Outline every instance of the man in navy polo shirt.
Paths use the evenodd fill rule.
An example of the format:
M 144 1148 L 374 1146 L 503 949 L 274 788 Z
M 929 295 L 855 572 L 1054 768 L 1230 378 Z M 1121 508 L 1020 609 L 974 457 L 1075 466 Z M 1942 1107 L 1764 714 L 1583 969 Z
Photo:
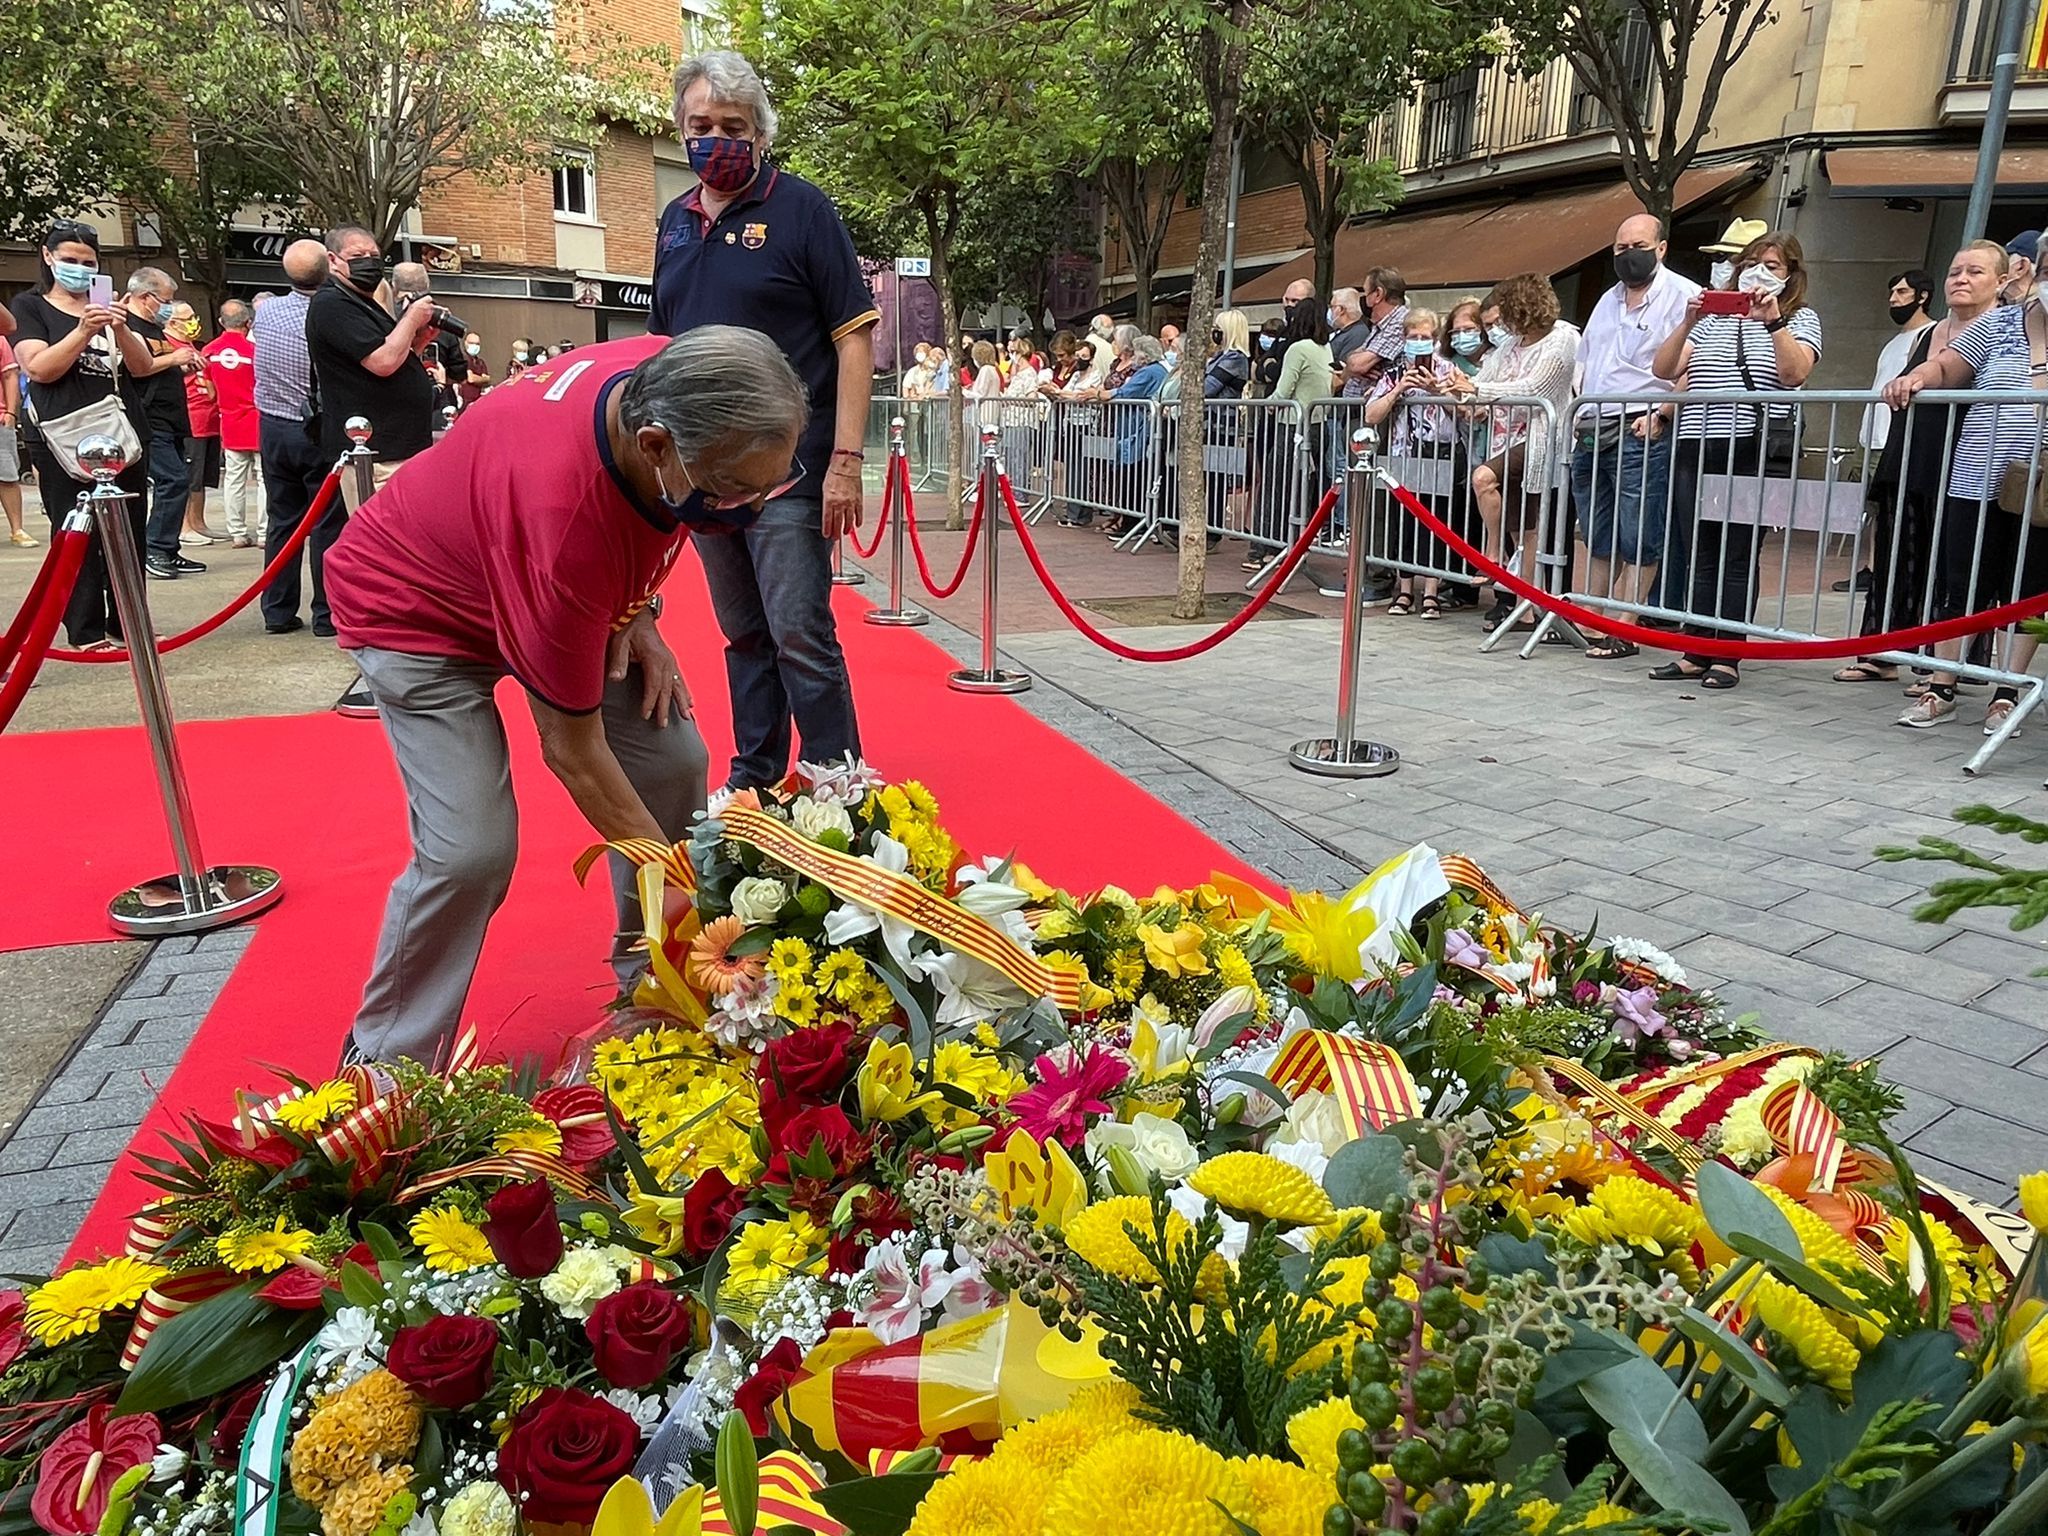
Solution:
M 669 336 L 714 322 L 762 330 L 780 346 L 810 394 L 810 423 L 798 447 L 798 482 L 741 535 L 697 545 L 727 649 L 735 744 L 727 788 L 765 788 L 790 769 L 793 718 L 805 761 L 825 761 L 860 752 L 853 698 L 831 608 L 830 556 L 834 542 L 862 520 L 862 457 L 873 371 L 871 327 L 880 319 L 847 231 L 822 191 L 766 160 L 777 119 L 757 71 L 737 53 L 720 50 L 685 59 L 675 75 L 675 122 L 701 184 L 667 206 L 659 225 L 650 330 Z

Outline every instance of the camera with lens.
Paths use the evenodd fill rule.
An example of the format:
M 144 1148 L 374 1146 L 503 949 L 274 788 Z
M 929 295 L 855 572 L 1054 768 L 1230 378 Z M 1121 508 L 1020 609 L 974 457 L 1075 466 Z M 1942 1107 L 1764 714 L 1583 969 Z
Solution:
M 433 313 L 432 325 L 441 334 L 459 341 L 465 337 L 470 329 L 462 319 L 444 306 L 435 304 L 425 295 L 407 294 L 400 297 L 398 308 L 401 315 L 414 301 L 432 303 Z

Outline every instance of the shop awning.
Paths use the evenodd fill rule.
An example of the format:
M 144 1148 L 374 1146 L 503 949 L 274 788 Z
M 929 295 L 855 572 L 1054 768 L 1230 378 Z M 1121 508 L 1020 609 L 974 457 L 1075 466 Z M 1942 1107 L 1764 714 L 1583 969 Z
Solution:
M 1410 288 L 1481 288 L 1517 272 L 1563 273 L 1610 246 L 1615 227 L 1641 204 L 1625 181 L 1478 204 L 1394 214 L 1344 228 L 1338 235 L 1333 269 L 1338 286 L 1357 286 L 1372 266 L 1392 266 L 1401 272 Z M 1760 174 L 1756 161 L 1689 171 L 1680 178 L 1674 201 L 1677 216 L 1731 194 Z M 1275 303 L 1294 280 L 1314 277 L 1314 256 L 1308 253 L 1239 289 L 1240 303 Z
M 1975 147 L 1902 146 L 1828 149 L 1823 160 L 1832 196 L 1868 198 L 1907 196 L 1932 197 L 1966 197 L 1975 175 L 1977 156 Z M 2009 195 L 2048 196 L 2048 146 L 2006 148 L 2000 155 L 1995 185 L 1998 191 Z
M 1157 279 L 1152 300 L 1155 306 L 1184 306 L 1189 302 L 1192 290 L 1192 273 L 1183 273 Z M 1233 301 L 1241 299 L 1245 285 L 1282 265 L 1278 260 L 1240 261 L 1237 265 Z M 1137 301 L 1134 292 L 1102 305 L 1093 313 L 1105 313 L 1118 320 L 1130 320 L 1136 315 Z M 1221 297 L 1221 276 L 1219 272 L 1216 297 Z

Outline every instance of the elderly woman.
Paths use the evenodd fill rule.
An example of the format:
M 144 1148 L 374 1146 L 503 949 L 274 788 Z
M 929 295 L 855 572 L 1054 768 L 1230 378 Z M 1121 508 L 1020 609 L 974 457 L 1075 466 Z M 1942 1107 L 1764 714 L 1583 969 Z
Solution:
M 1702 315 L 1699 295 L 1688 304 L 1685 321 L 1662 343 L 1651 366 L 1659 379 L 1686 380 L 1691 391 L 1794 392 L 1804 385 L 1822 353 L 1820 318 L 1806 301 L 1807 273 L 1799 240 L 1789 233 L 1768 232 L 1747 245 L 1734 262 L 1734 288 L 1749 297 L 1749 310 L 1743 315 Z M 1760 524 L 1696 517 L 1703 476 L 1759 476 L 1771 422 L 1790 423 L 1797 408 L 1788 398 L 1783 405 L 1712 401 L 1690 403 L 1680 408 L 1670 476 L 1671 513 L 1667 546 L 1690 542 L 1690 613 L 1747 623 L 1753 615 L 1757 594 L 1757 556 L 1764 532 Z M 1704 690 L 1729 690 L 1740 683 L 1736 661 L 1689 654 L 1650 671 L 1654 681 L 1697 681 Z M 1721 632 L 1715 625 L 1694 623 L 1685 632 L 1698 636 Z
M 2021 501 L 2030 467 L 2036 480 L 2048 472 L 2040 463 L 2043 434 L 2042 410 L 2039 406 L 1981 402 L 1969 406 L 1951 452 L 1944 500 L 1937 518 L 1933 619 L 1938 620 L 2048 592 L 2048 528 L 2032 526 Z M 2020 301 L 1988 308 L 1944 338 L 1927 359 L 1886 385 L 1886 402 L 1902 409 L 1924 388 L 2016 392 L 2048 389 L 2048 311 L 2032 293 Z M 1901 726 L 1927 729 L 1955 716 L 1957 673 L 1936 667 L 1924 692 L 1897 720 Z M 2005 666 L 2014 673 L 2030 670 L 2039 642 L 2037 635 L 2007 632 Z M 1987 707 L 1984 734 L 1994 734 L 2018 704 L 2017 689 L 2001 684 Z M 1958 255 L 1958 263 L 1989 264 L 1988 242 L 1977 242 Z M 1961 657 L 1965 639 L 1938 643 L 1934 655 L 1951 663 Z M 1949 413 L 1938 406 L 1918 413 L 1939 418 Z
M 1075 398 L 1104 404 L 1107 412 L 1106 433 L 1115 439 L 1114 468 L 1107 497 L 1120 511 L 1105 530 L 1112 538 L 1129 532 L 1137 525 L 1150 484 L 1144 470 L 1151 444 L 1151 413 L 1147 406 L 1158 399 L 1168 377 L 1159 340 L 1141 334 L 1134 325 L 1117 325 L 1112 336 L 1114 362 L 1100 386 L 1076 393 Z
M 518 828 L 497 685 L 509 675 L 525 688 L 544 758 L 601 839 L 679 839 L 705 804 L 706 752 L 675 657 L 656 630 L 659 588 L 687 540 L 737 539 L 802 471 L 794 459 L 808 413 L 803 384 L 772 342 L 758 332 L 711 324 L 673 339 L 647 336 L 579 348 L 580 370 L 510 380 L 460 416 L 439 445 L 407 462 L 351 519 L 326 559 L 326 582 L 341 646 L 352 653 L 375 700 L 407 794 L 414 857 L 395 884 L 349 1052 L 383 1060 L 433 1060 L 451 1043 L 488 925 L 513 876 Z M 611 962 L 621 986 L 631 990 L 640 922 L 629 872 L 615 860 L 618 925 Z
M 1484 403 L 1529 396 L 1551 402 L 1553 414 L 1528 404 L 1494 405 L 1487 426 L 1486 458 L 1472 471 L 1470 483 L 1484 529 L 1486 554 L 1505 565 L 1508 551 L 1507 512 L 1512 498 L 1518 531 L 1525 523 L 1528 501 L 1539 500 L 1556 475 L 1551 452 L 1552 424 L 1570 397 L 1579 341 L 1577 329 L 1561 320 L 1559 300 L 1549 280 L 1540 274 L 1524 273 L 1502 281 L 1483 302 L 1482 309 L 1498 312 L 1499 320 L 1487 336 L 1493 350 L 1475 375 L 1453 369 L 1447 378 L 1450 394 Z M 1503 594 L 1483 616 L 1489 629 L 1506 621 L 1515 605 Z

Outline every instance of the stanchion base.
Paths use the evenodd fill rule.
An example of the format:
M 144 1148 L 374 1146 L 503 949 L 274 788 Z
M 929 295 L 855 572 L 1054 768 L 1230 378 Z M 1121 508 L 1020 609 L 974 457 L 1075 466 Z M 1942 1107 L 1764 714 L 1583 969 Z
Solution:
M 1028 674 L 998 669 L 992 672 L 976 670 L 962 670 L 951 673 L 948 678 L 948 687 L 955 691 L 986 694 L 1015 694 L 1031 689 L 1034 679 Z
M 1346 778 L 1362 778 L 1384 776 L 1395 772 L 1400 764 L 1399 751 L 1385 744 L 1357 739 L 1342 741 L 1332 738 L 1315 738 L 1295 743 L 1289 753 L 1289 764 L 1299 770 L 1322 776 Z
M 266 867 L 245 865 L 215 865 L 205 872 L 210 904 L 202 911 L 187 906 L 176 873 L 147 881 L 116 896 L 107 909 L 112 926 L 121 933 L 142 937 L 161 937 L 209 931 L 250 918 L 273 906 L 284 895 L 280 874 Z
M 374 697 L 365 681 L 359 674 L 346 691 L 339 696 L 332 707 L 334 713 L 345 718 L 358 719 L 376 719 L 378 715 Z
M 907 608 L 898 610 L 872 610 L 863 615 L 863 622 L 872 625 L 888 627 L 920 627 L 929 624 L 929 614 L 916 609 Z
M 831 579 L 832 584 L 836 586 L 856 586 L 865 584 L 866 580 L 865 574 L 857 570 L 848 570 L 833 575 Z

